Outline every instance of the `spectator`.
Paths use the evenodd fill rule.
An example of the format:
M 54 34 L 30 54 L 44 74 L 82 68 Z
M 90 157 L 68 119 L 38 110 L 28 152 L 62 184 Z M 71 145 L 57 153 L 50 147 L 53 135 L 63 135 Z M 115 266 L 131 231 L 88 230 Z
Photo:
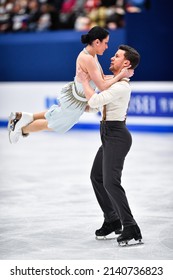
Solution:
M 11 1 L 7 1 L 3 0 L 5 1 L 1 1 L 0 6 L 0 32 L 6 32 L 11 31 L 11 12 L 13 8 L 13 2 Z
M 27 10 L 27 4 L 28 4 L 26 0 L 22 0 L 20 1 L 15 1 L 12 11 L 12 15 L 11 19 L 12 21 L 12 31 L 16 32 L 21 31 L 26 31 L 27 29 L 27 21 L 29 17 Z
M 124 22 L 124 16 L 116 13 L 112 13 L 114 14 L 109 15 L 106 20 L 106 28 L 110 30 L 115 30 L 115 29 L 124 27 L 125 23 Z
M 51 23 L 51 17 L 49 7 L 50 6 L 46 3 L 42 3 L 40 9 L 40 13 L 41 13 L 37 23 L 37 31 L 45 31 L 50 29 Z
M 78 31 L 83 31 L 91 29 L 94 26 L 98 25 L 104 28 L 114 30 L 125 26 L 124 18 L 125 12 L 139 12 L 145 9 L 149 9 L 150 0 L 1 0 L 0 5 L 0 32 L 12 32 L 41 31 L 65 29 L 74 29 Z
M 150 7 L 150 0 L 126 0 L 126 11 L 130 13 L 137 13 L 141 12 L 146 9 L 149 9 Z
M 82 15 L 78 16 L 76 20 L 74 25 L 74 29 L 78 31 L 86 31 L 90 29 L 91 27 L 91 22 L 90 18 L 86 15 Z
M 28 3 L 29 18 L 28 19 L 28 30 L 33 31 L 35 31 L 37 28 L 37 23 L 40 17 L 41 13 L 40 14 L 39 4 L 37 0 L 30 0 Z
M 64 0 L 64 1 L 61 8 L 60 13 L 60 19 L 59 17 L 60 24 L 60 28 L 65 29 L 73 29 L 74 27 L 75 20 L 76 18 L 74 10 L 75 8 L 76 0 Z
M 52 4 L 46 3 L 42 3 L 40 7 L 40 16 L 37 23 L 37 31 L 38 31 L 54 30 L 58 28 L 58 15 L 55 8 Z

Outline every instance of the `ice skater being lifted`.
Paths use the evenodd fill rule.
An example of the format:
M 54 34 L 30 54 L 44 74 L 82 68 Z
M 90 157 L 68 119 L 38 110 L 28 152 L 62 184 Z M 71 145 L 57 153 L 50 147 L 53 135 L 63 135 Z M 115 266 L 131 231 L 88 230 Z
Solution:
M 88 107 L 88 102 L 84 94 L 82 84 L 78 81 L 75 75 L 74 81 L 69 83 L 63 87 L 57 98 L 58 102 L 49 108 L 49 110 L 45 112 L 34 113 L 20 112 L 12 112 L 9 118 L 8 128 L 9 132 L 9 139 L 11 144 L 17 143 L 22 136 L 27 136 L 31 133 L 46 130 L 55 131 L 59 133 L 64 133 L 71 129 L 79 120 L 80 116 L 85 112 L 93 112 L 97 110 Z M 108 88 L 113 84 L 121 79 L 132 75 L 132 71 L 127 69 L 129 67 L 124 67 L 123 71 L 116 76 L 110 75 L 106 76 L 103 72 L 98 60 L 97 55 L 103 55 L 104 51 L 108 48 L 109 36 L 109 32 L 101 27 L 95 26 L 88 33 L 81 36 L 81 42 L 86 46 L 79 54 L 76 61 L 76 72 L 79 66 L 88 74 L 90 80 L 90 84 L 93 90 L 97 90 L 102 91 Z

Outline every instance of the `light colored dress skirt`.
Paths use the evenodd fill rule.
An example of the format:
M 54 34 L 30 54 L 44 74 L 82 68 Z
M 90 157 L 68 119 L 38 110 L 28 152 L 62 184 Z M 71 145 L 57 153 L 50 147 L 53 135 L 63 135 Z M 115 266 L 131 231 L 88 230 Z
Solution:
M 52 105 L 49 109 L 45 114 L 45 118 L 47 119 L 48 123 L 48 127 L 55 131 L 59 133 L 64 133 L 71 129 L 79 120 L 80 117 L 84 112 L 87 105 L 87 100 L 84 96 L 83 90 L 79 91 L 77 89 L 77 94 L 76 91 L 76 86 L 75 82 L 70 82 L 64 86 L 59 94 L 58 93 L 57 102 L 59 104 Z

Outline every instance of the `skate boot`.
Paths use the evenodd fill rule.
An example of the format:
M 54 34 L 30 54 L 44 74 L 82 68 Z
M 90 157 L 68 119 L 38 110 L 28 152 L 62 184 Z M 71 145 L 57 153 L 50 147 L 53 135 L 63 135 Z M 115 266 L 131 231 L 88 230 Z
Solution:
M 108 223 L 109 222 L 104 222 L 101 228 L 97 230 L 96 229 L 95 236 L 96 234 L 96 239 L 111 239 L 110 234 L 114 232 L 116 234 L 120 234 L 122 232 L 122 228 L 121 221 L 119 220 L 115 220 L 115 221 Z M 113 238 L 115 238 L 115 236 L 111 237 Z
M 17 143 L 20 137 L 23 136 L 28 136 L 28 134 L 23 134 L 22 131 L 22 127 L 26 126 L 27 125 L 33 121 L 33 114 L 29 113 L 21 112 L 23 113 L 19 112 L 13 113 L 13 111 L 10 115 L 8 124 L 9 138 L 10 143 Z
M 120 246 L 130 246 L 139 245 L 143 244 L 142 239 L 141 231 L 140 230 L 138 226 L 139 225 L 134 225 L 125 227 L 124 228 L 121 234 L 117 239 L 117 243 L 118 242 Z M 131 241 L 133 242 L 130 242 Z

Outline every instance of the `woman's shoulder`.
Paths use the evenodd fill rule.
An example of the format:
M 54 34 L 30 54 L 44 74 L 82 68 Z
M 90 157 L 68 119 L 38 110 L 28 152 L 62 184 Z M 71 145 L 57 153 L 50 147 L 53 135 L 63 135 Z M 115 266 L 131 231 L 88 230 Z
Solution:
M 86 53 L 82 50 L 79 54 L 77 58 L 77 60 L 88 61 L 86 62 L 90 61 L 94 61 L 94 57 Z

